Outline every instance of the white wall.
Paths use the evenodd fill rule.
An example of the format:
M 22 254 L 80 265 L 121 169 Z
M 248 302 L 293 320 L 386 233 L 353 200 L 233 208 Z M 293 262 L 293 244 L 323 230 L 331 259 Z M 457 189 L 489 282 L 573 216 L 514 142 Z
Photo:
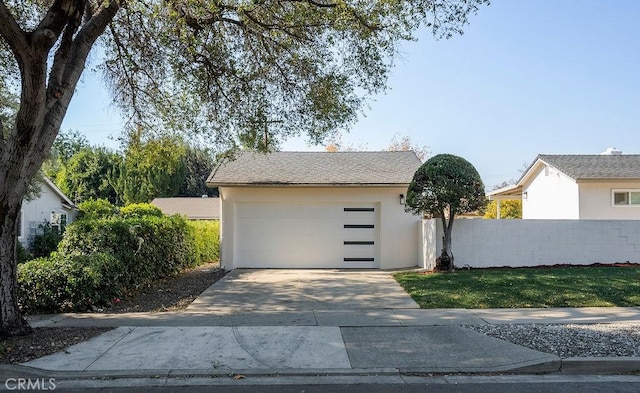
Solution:
M 579 193 L 578 184 L 571 178 L 551 167 L 542 167 L 534 175 L 533 180 L 523 189 L 523 219 L 579 219 Z M 526 199 L 524 196 L 526 192 Z
M 221 265 L 226 269 L 234 269 L 234 229 L 233 225 L 234 205 L 240 202 L 304 203 L 345 203 L 356 202 L 379 203 L 380 207 L 379 218 L 381 224 L 379 234 L 379 263 L 381 269 L 389 269 L 418 266 L 419 257 L 419 243 L 418 234 L 420 218 L 404 212 L 404 206 L 399 203 L 399 194 L 406 194 L 406 188 L 402 187 L 220 187 L 221 209 Z
M 420 226 L 419 237 L 420 244 L 419 257 L 419 267 L 428 270 L 433 270 L 435 267 L 435 261 L 438 255 L 438 246 L 441 247 L 442 241 L 438 242 L 437 237 L 438 235 L 436 221 L 435 219 L 431 219 L 427 220 L 423 220 Z M 440 231 L 440 236 L 442 236 L 442 231 Z
M 613 206 L 612 201 L 612 190 L 636 189 L 640 190 L 640 182 L 618 181 L 611 181 L 606 183 L 591 181 L 579 181 L 580 197 L 580 219 L 640 219 L 640 205 L 620 206 Z
M 21 234 L 17 239 L 26 247 L 28 247 L 29 237 L 34 234 L 37 226 L 45 221 L 50 221 L 51 212 L 64 213 L 68 216 L 68 223 L 70 223 L 76 218 L 76 211 L 62 207 L 61 199 L 47 184 L 42 184 L 40 197 L 30 201 L 24 201 L 22 207 L 22 219 L 21 223 L 22 227 Z
M 456 267 L 494 267 L 509 266 L 513 267 L 564 264 L 583 264 L 625 262 L 640 262 L 640 221 L 636 220 L 455 220 L 453 229 L 452 248 Z M 437 229 L 436 239 L 437 243 L 436 250 L 438 256 L 441 251 L 442 227 L 439 220 L 433 220 Z M 422 247 L 433 247 L 431 244 Z

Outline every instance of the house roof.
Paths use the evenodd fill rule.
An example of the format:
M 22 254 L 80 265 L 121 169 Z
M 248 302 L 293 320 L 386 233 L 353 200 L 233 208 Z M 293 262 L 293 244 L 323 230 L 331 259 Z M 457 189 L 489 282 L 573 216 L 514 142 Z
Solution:
M 640 155 L 538 155 L 538 159 L 554 167 L 574 179 L 640 179 Z
M 214 220 L 220 218 L 220 202 L 219 198 L 209 197 L 177 197 L 173 198 L 155 198 L 151 203 L 160 209 L 164 214 L 171 215 L 178 214 L 183 215 L 192 220 Z
M 77 208 L 73 202 L 46 176 L 43 176 L 44 182 L 55 194 L 59 196 L 64 207 L 65 207 L 71 210 L 77 210 Z
M 606 154 L 596 155 L 555 155 L 539 154 L 515 185 L 505 187 L 491 192 L 486 195 L 491 199 L 514 199 L 514 197 L 520 198 L 525 184 L 534 172 L 534 169 L 548 165 L 556 169 L 575 180 L 588 179 L 609 180 L 640 179 L 640 155 L 610 155 Z
M 240 153 L 232 160 L 224 160 L 214 170 L 206 182 L 210 186 L 261 185 L 409 185 L 415 172 L 421 164 L 415 153 L 411 151 L 382 151 L 380 152 L 277 152 L 266 154 L 247 152 Z

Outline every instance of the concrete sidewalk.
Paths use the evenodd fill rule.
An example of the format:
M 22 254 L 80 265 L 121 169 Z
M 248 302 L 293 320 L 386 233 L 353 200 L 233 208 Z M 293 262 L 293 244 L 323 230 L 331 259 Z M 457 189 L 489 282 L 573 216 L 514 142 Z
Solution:
M 115 314 L 92 313 L 40 315 L 29 317 L 28 320 L 33 327 L 92 327 L 147 326 L 335 326 L 339 327 L 378 326 L 438 326 L 492 324 L 514 324 L 537 323 L 557 324 L 640 323 L 640 308 L 632 307 L 559 308 L 529 309 L 404 309 L 400 308 L 378 309 L 346 309 L 326 310 L 304 309 L 260 310 L 241 308 L 210 308 L 208 312 L 172 312 Z
M 640 323 L 640 308 L 566 308 L 560 309 L 512 309 L 478 310 L 446 309 L 426 310 L 406 309 L 358 310 L 262 311 L 240 310 L 204 314 L 192 313 L 102 314 L 71 314 L 35 317 L 31 319 L 33 326 L 113 326 L 114 330 L 62 352 L 28 362 L 26 366 L 46 370 L 63 371 L 151 374 L 195 372 L 228 374 L 233 372 L 273 374 L 326 373 L 374 373 L 383 371 L 432 373 L 521 372 L 558 372 L 563 365 L 574 372 L 582 367 L 595 372 L 640 370 L 640 359 L 563 359 L 470 331 L 459 325 L 486 324 L 553 323 Z
M 212 375 L 246 374 L 257 375 L 345 375 L 404 373 L 554 372 L 589 368 L 591 372 L 640 370 L 640 361 L 635 358 L 613 359 L 563 359 L 465 329 L 463 325 L 537 323 L 606 323 L 619 322 L 640 323 L 640 308 L 495 309 L 485 310 L 443 309 L 421 310 L 387 272 L 287 271 L 273 270 L 268 271 L 235 271 L 203 293 L 186 311 L 166 313 L 96 314 L 65 314 L 31 317 L 30 321 L 33 327 L 55 326 L 59 327 L 88 326 L 115 327 L 112 331 L 58 353 L 25 363 L 23 371 L 49 375 L 97 376 Z

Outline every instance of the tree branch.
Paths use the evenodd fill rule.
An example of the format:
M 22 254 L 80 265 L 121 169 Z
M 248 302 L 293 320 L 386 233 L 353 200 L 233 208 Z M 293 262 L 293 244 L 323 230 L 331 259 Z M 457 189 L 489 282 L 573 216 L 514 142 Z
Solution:
M 47 110 L 64 94 L 63 81 L 64 71 L 67 65 L 72 47 L 73 47 L 73 38 L 81 23 L 84 12 L 79 14 L 75 14 L 72 20 L 69 21 L 66 26 L 63 33 L 60 45 L 55 54 L 52 67 L 49 76 L 49 80 L 47 90 Z
M 42 45 L 44 50 L 48 53 L 64 30 L 68 23 L 69 19 L 76 20 L 81 20 L 84 9 L 84 0 L 55 0 L 38 26 L 32 34 L 32 39 L 38 46 Z
M 288 0 L 288 2 L 295 3 L 307 3 L 314 6 L 321 8 L 333 8 L 337 7 L 337 3 L 321 3 L 317 1 L 311 0 Z
M 22 63 L 24 54 L 22 53 L 27 46 L 27 36 L 26 34 L 17 23 L 15 19 L 3 1 L 0 1 L 0 35 L 8 45 L 19 63 Z

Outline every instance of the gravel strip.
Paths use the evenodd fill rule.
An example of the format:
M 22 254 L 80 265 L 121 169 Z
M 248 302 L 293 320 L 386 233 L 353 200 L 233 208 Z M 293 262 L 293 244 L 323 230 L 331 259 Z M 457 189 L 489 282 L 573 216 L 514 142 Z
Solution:
M 462 327 L 493 337 L 536 350 L 556 355 L 561 358 L 576 357 L 612 357 L 625 356 L 640 357 L 640 325 L 627 323 L 614 323 L 610 324 L 567 324 L 563 325 L 551 324 L 518 324 L 496 325 L 467 325 Z

